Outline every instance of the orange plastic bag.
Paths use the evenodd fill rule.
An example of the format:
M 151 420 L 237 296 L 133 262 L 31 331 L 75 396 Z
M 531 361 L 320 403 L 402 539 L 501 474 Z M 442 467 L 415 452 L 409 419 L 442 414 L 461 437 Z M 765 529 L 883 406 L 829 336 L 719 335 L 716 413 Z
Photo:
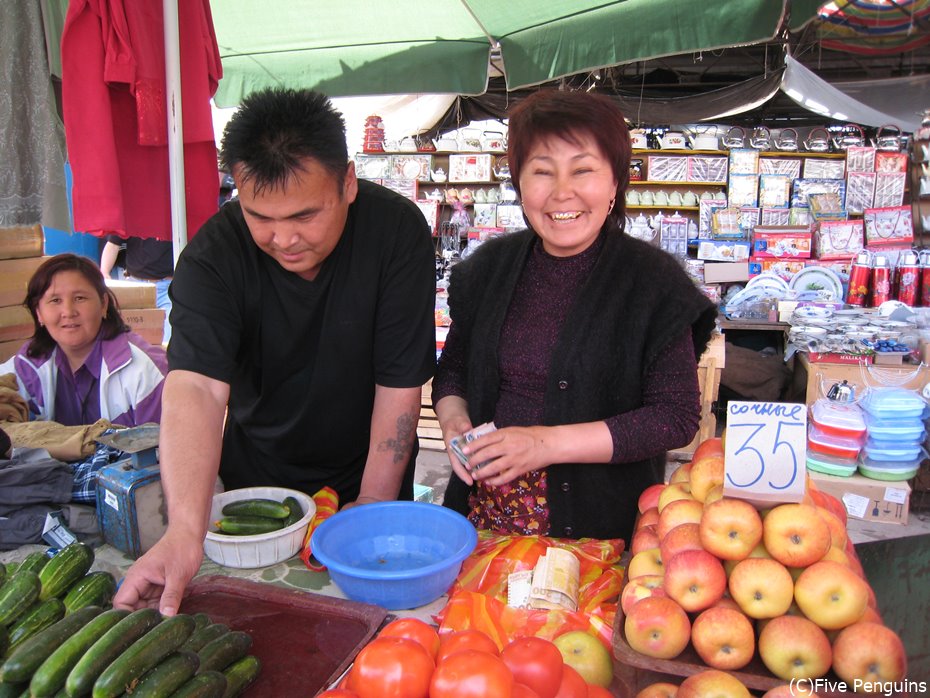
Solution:
M 300 558 L 309 569 L 315 571 L 323 571 L 327 569 L 313 558 L 310 543 L 312 534 L 321 523 L 339 510 L 338 494 L 331 487 L 324 487 L 311 497 L 316 505 L 316 512 L 309 525 L 299 554 Z
M 613 622 L 622 579 L 622 569 L 617 565 L 625 546 L 622 539 L 604 540 L 588 539 L 572 540 L 535 536 L 504 536 L 479 530 L 479 542 L 472 554 L 464 561 L 461 572 L 449 592 L 450 600 L 436 618 L 440 634 L 471 628 L 479 629 L 491 636 L 502 647 L 517 637 L 532 635 L 551 640 L 569 630 L 591 631 L 610 649 Z M 572 551 L 580 561 L 579 602 L 578 611 L 512 608 L 507 605 L 507 578 L 513 572 L 533 569 L 540 558 L 551 545 Z

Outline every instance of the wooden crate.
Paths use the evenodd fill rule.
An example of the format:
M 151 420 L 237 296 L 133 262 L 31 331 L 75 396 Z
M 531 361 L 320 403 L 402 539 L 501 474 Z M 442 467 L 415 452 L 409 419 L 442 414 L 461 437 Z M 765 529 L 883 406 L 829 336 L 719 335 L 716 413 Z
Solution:
M 698 378 L 701 395 L 701 417 L 699 429 L 693 440 L 686 447 L 669 452 L 669 458 L 676 460 L 688 460 L 701 442 L 715 435 L 717 423 L 713 408 L 714 402 L 717 401 L 722 371 L 725 365 L 725 343 L 723 335 L 717 334 L 712 339 L 698 363 Z

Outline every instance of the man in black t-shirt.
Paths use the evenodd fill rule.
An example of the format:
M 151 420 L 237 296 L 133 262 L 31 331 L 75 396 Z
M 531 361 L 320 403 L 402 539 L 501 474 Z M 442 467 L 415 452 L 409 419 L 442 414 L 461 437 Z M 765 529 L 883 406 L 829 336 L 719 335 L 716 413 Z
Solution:
M 226 127 L 221 162 L 232 173 L 239 194 L 204 225 L 181 254 L 171 287 L 173 337 L 169 349 L 169 373 L 164 387 L 160 448 L 162 480 L 168 505 L 169 526 L 163 538 L 130 569 L 113 604 L 122 607 L 158 606 L 165 615 L 176 613 L 184 587 L 199 567 L 217 473 L 227 489 L 264 485 L 288 487 L 311 495 L 327 484 L 337 490 L 342 506 L 412 497 L 421 386 L 431 377 L 435 363 L 434 313 L 434 252 L 427 223 L 414 203 L 373 183 L 358 180 L 347 154 L 343 120 L 324 96 L 308 91 L 276 89 L 250 95 Z

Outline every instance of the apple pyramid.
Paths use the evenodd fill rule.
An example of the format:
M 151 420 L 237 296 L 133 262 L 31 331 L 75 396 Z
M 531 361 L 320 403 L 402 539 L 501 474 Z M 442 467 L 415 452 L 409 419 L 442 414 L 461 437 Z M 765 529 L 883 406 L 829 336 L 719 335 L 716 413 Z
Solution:
M 837 499 L 817 490 L 810 480 L 804 502 L 777 505 L 761 511 L 745 500 L 723 496 L 724 460 L 721 438 L 702 441 L 690 461 L 676 469 L 667 483 L 648 487 L 639 499 L 640 516 L 630 544 L 631 558 L 627 568 L 627 581 L 620 598 L 626 642 L 638 653 L 660 659 L 674 659 L 690 644 L 706 665 L 716 670 L 739 671 L 757 654 L 771 673 L 784 681 L 821 678 L 831 670 L 851 686 L 856 680 L 874 683 L 902 681 L 906 672 L 906 652 L 898 635 L 883 624 L 875 599 L 846 530 L 846 509 Z

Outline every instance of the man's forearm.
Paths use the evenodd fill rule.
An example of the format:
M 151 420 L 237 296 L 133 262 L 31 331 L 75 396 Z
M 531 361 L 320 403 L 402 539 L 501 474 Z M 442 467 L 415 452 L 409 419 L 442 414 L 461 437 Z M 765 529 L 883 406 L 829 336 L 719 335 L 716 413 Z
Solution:
M 371 423 L 371 435 L 369 451 L 358 499 L 360 503 L 397 499 L 405 470 L 412 451 L 420 409 L 421 388 L 388 388 L 377 385 Z
M 160 444 L 159 448 L 163 486 L 169 514 L 169 526 L 177 526 L 201 536 L 206 534 L 211 503 L 218 471 L 222 441 L 223 421 L 229 386 L 190 372 L 172 370 L 167 377 L 164 385 Z

